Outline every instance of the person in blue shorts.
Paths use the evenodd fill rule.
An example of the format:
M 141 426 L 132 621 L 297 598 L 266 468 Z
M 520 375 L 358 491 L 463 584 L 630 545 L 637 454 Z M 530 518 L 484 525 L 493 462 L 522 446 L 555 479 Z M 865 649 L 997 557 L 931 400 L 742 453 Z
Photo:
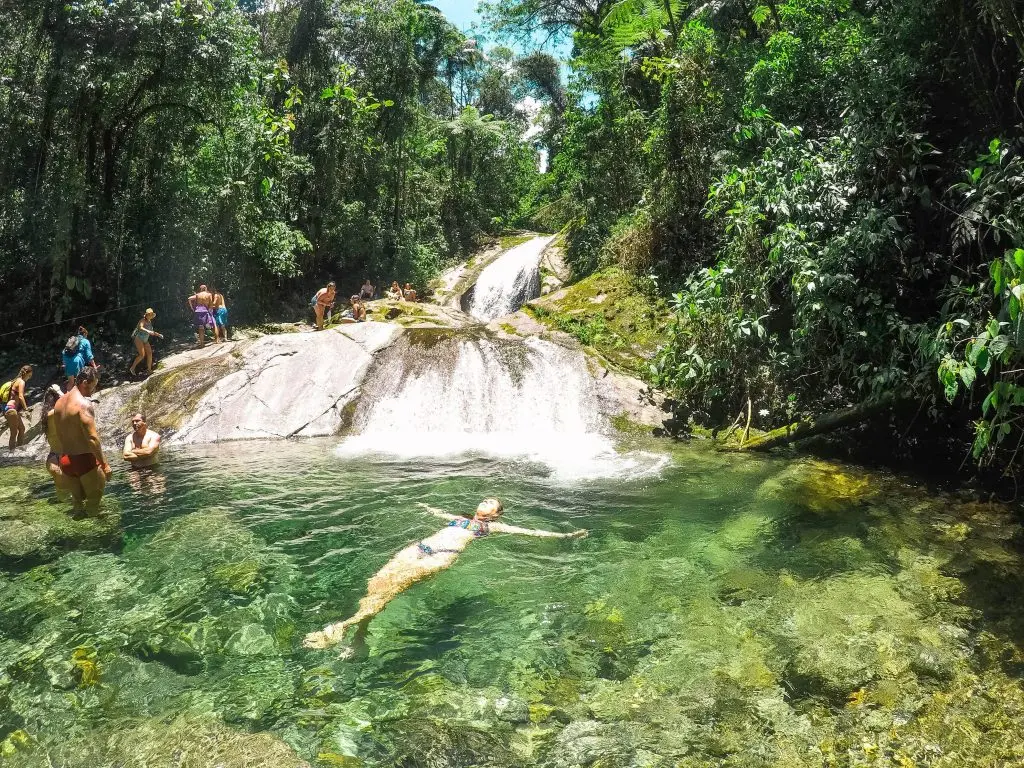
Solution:
M 224 296 L 215 287 L 211 289 L 213 293 L 213 304 L 212 309 L 215 328 L 215 340 L 221 342 L 227 341 L 228 310 Z
M 75 335 L 69 337 L 62 353 L 62 359 L 66 380 L 65 391 L 69 391 L 75 386 L 76 378 L 81 371 L 87 367 L 97 368 L 87 330 L 84 326 L 79 326 Z

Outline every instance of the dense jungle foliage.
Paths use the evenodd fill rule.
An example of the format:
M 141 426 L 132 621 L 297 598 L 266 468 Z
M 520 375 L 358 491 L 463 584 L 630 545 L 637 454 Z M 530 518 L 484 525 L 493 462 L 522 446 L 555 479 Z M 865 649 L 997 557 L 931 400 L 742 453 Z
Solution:
M 895 426 L 905 452 L 915 453 L 924 441 L 960 458 L 972 452 L 979 461 L 1013 472 L 1024 437 L 1024 333 L 1021 309 L 1024 274 L 1024 170 L 1021 91 L 1024 9 L 1012 0 L 767 0 L 763 2 L 663 0 L 499 0 L 487 6 L 491 22 L 507 34 L 572 36 L 569 87 L 549 177 L 543 183 L 537 218 L 566 228 L 569 261 L 579 275 L 616 261 L 671 300 L 670 340 L 651 367 L 652 381 L 672 394 L 681 420 L 722 427 L 751 407 L 756 427 L 777 427 L 805 415 L 892 400 L 903 420 Z
M 532 72 L 545 66 L 544 56 L 531 56 L 519 67 L 511 50 L 481 51 L 433 8 L 407 0 L 352 2 L 325 0 L 87 0 L 73 3 L 21 0 L 0 6 L 0 229 L 0 329 L 13 330 L 118 306 L 155 304 L 157 310 L 180 309 L 198 281 L 218 285 L 244 316 L 254 317 L 287 287 L 308 291 L 330 275 L 349 291 L 365 277 L 425 282 L 443 264 L 516 217 L 520 201 L 536 173 L 536 150 L 521 139 L 529 121 L 521 106 Z M 138 310 L 119 319 L 134 323 Z

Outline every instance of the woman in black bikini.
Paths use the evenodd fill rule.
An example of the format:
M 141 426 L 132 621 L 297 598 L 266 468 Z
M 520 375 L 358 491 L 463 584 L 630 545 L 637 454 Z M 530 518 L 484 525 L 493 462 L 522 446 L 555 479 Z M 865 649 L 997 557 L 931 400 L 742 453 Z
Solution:
M 415 583 L 451 566 L 470 542 L 491 533 L 510 533 L 549 538 L 580 538 L 587 534 L 586 530 L 578 530 L 572 533 L 561 533 L 515 527 L 496 522 L 504 510 L 499 500 L 491 498 L 481 502 L 472 518 L 453 515 L 429 508 L 430 514 L 450 521 L 448 525 L 430 536 L 401 550 L 368 581 L 367 594 L 360 600 L 358 612 L 348 619 L 327 626 L 321 631 L 309 633 L 302 644 L 308 648 L 326 648 L 340 641 L 348 627 L 357 626 L 356 639 L 364 632 L 369 621 L 385 607 L 390 600 Z

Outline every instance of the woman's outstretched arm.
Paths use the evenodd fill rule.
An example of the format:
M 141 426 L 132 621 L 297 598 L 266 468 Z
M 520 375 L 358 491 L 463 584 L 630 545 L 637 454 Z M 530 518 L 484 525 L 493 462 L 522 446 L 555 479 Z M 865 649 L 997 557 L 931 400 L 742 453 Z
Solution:
M 418 503 L 425 511 L 434 516 L 446 520 L 458 520 L 463 519 L 463 516 L 451 514 L 430 506 L 424 503 Z
M 527 529 L 496 522 L 492 522 L 488 525 L 492 532 L 508 533 L 550 538 L 581 538 L 587 536 L 588 532 L 585 528 L 569 533 L 562 533 L 554 532 L 538 529 Z

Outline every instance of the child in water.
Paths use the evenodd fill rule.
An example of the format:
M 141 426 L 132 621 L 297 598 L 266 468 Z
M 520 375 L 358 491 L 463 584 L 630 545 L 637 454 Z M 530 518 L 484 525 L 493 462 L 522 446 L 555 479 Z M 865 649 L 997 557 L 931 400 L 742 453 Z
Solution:
M 305 637 L 303 645 L 308 648 L 326 648 L 341 641 L 347 628 L 356 625 L 356 641 L 364 631 L 369 621 L 395 597 L 413 584 L 451 566 L 472 540 L 494 533 L 509 533 L 552 538 L 580 538 L 587 535 L 585 528 L 571 533 L 561 533 L 516 527 L 496 522 L 504 511 L 500 500 L 489 498 L 481 502 L 472 518 L 450 514 L 427 508 L 432 515 L 451 521 L 448 525 L 430 536 L 401 550 L 368 581 L 367 594 L 360 600 L 358 612 L 348 619 L 326 626 L 322 631 L 312 632 Z

